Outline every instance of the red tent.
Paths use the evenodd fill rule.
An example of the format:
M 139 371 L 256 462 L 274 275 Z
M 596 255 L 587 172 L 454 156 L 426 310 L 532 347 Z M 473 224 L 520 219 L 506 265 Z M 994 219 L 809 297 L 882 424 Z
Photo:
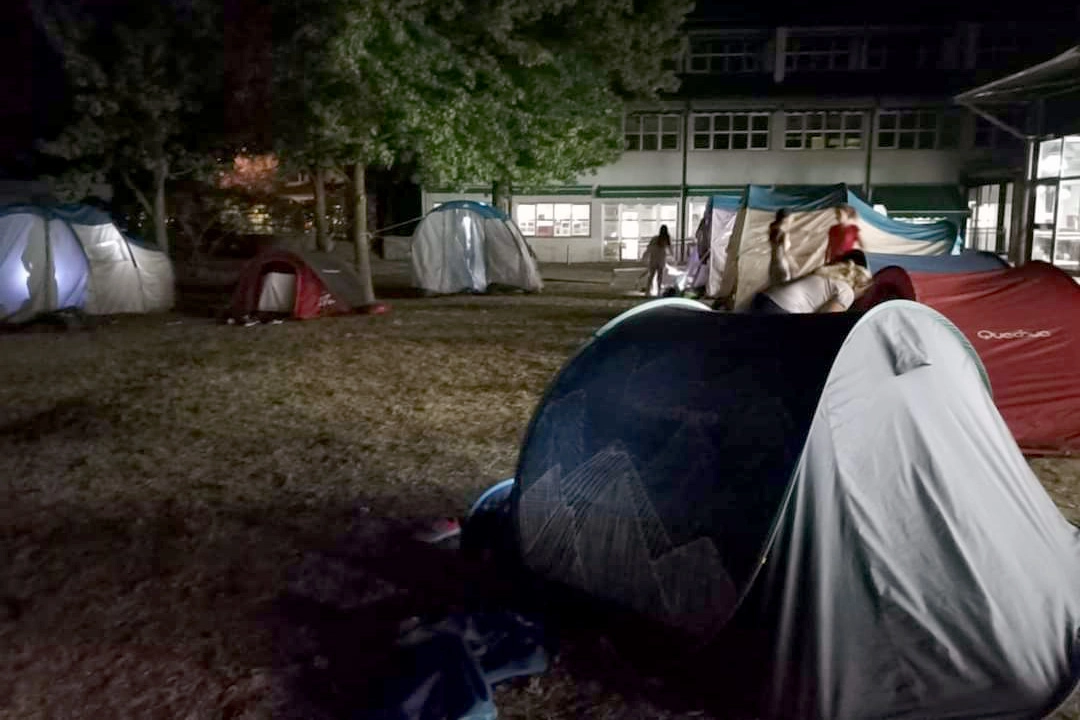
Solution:
M 313 252 L 299 252 L 282 249 L 271 249 L 257 256 L 247 263 L 241 273 L 233 295 L 231 312 L 236 317 L 261 312 L 287 313 L 296 319 L 308 319 L 322 316 L 355 313 L 383 313 L 389 308 L 382 303 L 368 304 L 364 302 L 359 278 L 347 264 L 328 254 Z
M 929 305 L 950 319 L 966 336 L 981 357 L 991 381 L 995 402 L 1022 449 L 1028 454 L 1070 454 L 1080 451 L 1080 385 L 1075 376 L 1080 367 L 1080 288 L 1071 277 L 1047 263 L 1032 262 L 1017 268 L 964 274 L 909 273 L 898 267 L 888 267 L 876 274 L 874 287 L 858 303 L 865 308 L 892 298 L 907 298 Z

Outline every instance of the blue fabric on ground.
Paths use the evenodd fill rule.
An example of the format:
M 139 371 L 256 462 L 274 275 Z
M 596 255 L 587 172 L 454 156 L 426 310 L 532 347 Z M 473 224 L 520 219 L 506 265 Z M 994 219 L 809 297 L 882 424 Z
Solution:
M 399 640 L 399 646 L 406 655 L 404 667 L 412 668 L 410 673 L 387 684 L 384 705 L 379 711 L 357 716 L 369 720 L 494 720 L 497 715 L 491 692 L 492 685 L 512 678 L 543 673 L 548 666 L 544 632 L 540 624 L 521 615 L 509 612 L 453 614 L 440 621 L 414 629 Z

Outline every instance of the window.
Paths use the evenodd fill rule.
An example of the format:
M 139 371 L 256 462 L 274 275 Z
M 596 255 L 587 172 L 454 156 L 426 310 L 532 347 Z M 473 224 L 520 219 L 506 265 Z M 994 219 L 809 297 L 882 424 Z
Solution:
M 859 111 L 825 111 L 820 112 L 785 112 L 785 149 L 862 149 L 863 143 L 864 112 Z
M 891 34 L 889 35 L 872 35 L 867 39 L 866 52 L 866 69 L 873 70 L 889 69 L 898 71 L 918 69 L 952 69 L 947 54 L 947 40 L 943 37 L 921 37 L 905 34 Z
M 603 223 L 604 257 L 608 260 L 635 260 L 641 257 L 651 238 L 658 234 L 660 225 L 667 225 L 669 230 L 674 235 L 677 230 L 678 203 L 674 201 L 651 203 L 605 203 L 602 210 Z
M 517 224 L 523 235 L 530 237 L 591 237 L 590 217 L 591 213 L 591 203 L 524 203 L 515 205 L 514 211 Z
M 875 146 L 880 149 L 954 149 L 959 146 L 961 118 L 957 113 L 949 112 L 945 113 L 935 110 L 890 110 L 878 112 L 878 127 Z
M 770 112 L 740 112 L 730 113 L 696 114 L 692 116 L 693 150 L 768 150 L 769 144 Z
M 643 114 L 626 116 L 624 127 L 626 150 L 633 151 L 678 150 L 680 146 L 679 141 L 681 116 L 675 114 Z
M 1039 142 L 1037 172 L 1039 181 L 1035 189 L 1035 199 L 1032 259 L 1050 262 L 1062 269 L 1075 275 L 1080 274 L 1080 161 L 1080 135 Z
M 788 37 L 785 53 L 785 70 L 790 71 L 823 71 L 846 70 L 853 68 L 855 39 L 851 37 L 837 36 Z
M 755 72 L 763 69 L 763 58 L 766 44 L 763 38 L 739 38 L 693 37 L 690 41 L 689 53 L 686 71 L 690 73 L 736 73 Z

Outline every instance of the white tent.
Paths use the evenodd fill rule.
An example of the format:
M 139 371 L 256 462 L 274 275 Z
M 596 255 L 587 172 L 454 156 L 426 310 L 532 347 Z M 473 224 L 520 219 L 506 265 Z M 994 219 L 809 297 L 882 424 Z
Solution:
M 790 232 L 792 269 L 798 275 L 822 264 L 826 254 L 828 230 L 835 222 L 834 209 L 841 204 L 850 204 L 858 213 L 857 221 L 864 250 L 869 253 L 904 255 L 938 255 L 950 253 L 959 248 L 957 228 L 948 222 L 921 224 L 906 223 L 886 217 L 861 200 L 844 185 L 785 189 L 749 185 L 740 197 L 718 196 L 712 198 L 698 231 L 699 244 L 710 249 L 707 293 L 708 297 L 734 298 L 736 308 L 745 306 L 755 294 L 767 286 L 770 255 L 768 227 L 781 207 L 791 212 Z
M 1033 718 L 1046 716 L 1074 687 L 1080 668 L 1080 531 L 1066 521 L 1032 472 L 994 405 L 984 368 L 968 341 L 942 315 L 908 300 L 885 303 L 864 314 L 758 316 L 713 312 L 699 302 L 647 302 L 603 327 L 554 380 L 531 422 L 522 447 L 511 504 L 517 548 L 527 566 L 544 577 L 637 611 L 712 644 L 718 655 L 701 661 L 702 673 L 727 700 L 725 710 L 745 710 L 749 717 L 819 720 L 849 718 Z
M 105 213 L 85 206 L 54 208 L 31 206 L 14 206 L 0 210 L 0 323 L 16 323 L 26 321 L 39 314 L 69 308 L 78 308 L 90 314 L 146 313 L 169 310 L 174 304 L 174 276 L 171 262 L 165 254 L 124 236 Z
M 413 285 L 428 292 L 444 294 L 463 292 L 485 292 L 493 285 L 517 288 L 530 292 L 539 292 L 543 285 L 534 255 L 514 222 L 504 214 L 488 205 L 470 201 L 453 201 L 439 206 L 425 217 L 414 234 L 412 252 Z

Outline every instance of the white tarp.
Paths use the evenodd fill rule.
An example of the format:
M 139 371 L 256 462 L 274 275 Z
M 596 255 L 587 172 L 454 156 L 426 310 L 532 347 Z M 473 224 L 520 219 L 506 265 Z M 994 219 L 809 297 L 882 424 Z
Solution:
M 429 292 L 445 294 L 461 292 L 484 292 L 493 284 L 515 287 L 532 292 L 541 290 L 543 285 L 535 260 L 515 224 L 490 207 L 477 203 L 462 202 L 447 204 L 431 212 L 420 224 L 413 238 L 412 259 L 413 280 L 416 286 Z
M 768 270 L 771 254 L 768 238 L 768 228 L 775 218 L 775 212 L 748 208 L 743 211 L 737 234 L 725 249 L 725 269 L 720 278 L 730 278 L 717 287 L 718 294 L 724 296 L 730 293 L 732 284 L 736 286 L 736 307 L 745 306 L 756 293 L 768 287 Z M 791 213 L 789 235 L 791 246 L 789 255 L 794 276 L 800 276 L 824 264 L 829 230 L 836 222 L 834 208 Z M 914 242 L 888 233 L 858 218 L 857 223 L 863 248 L 868 253 L 919 255 L 935 255 L 948 254 L 952 247 L 952 242 Z

